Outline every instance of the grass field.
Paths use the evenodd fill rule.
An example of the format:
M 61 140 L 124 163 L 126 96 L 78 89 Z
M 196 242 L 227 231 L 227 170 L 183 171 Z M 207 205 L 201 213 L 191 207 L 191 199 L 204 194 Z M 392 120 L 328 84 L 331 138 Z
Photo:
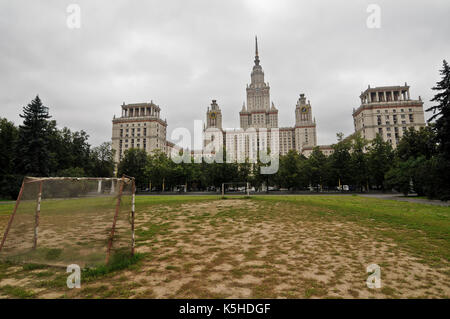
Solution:
M 250 199 L 234 197 L 221 199 L 217 196 L 137 196 L 136 213 L 137 256 L 132 260 L 116 260 L 110 266 L 83 271 L 81 289 L 67 289 L 65 269 L 31 264 L 23 265 L 0 263 L 0 298 L 396 298 L 448 298 L 450 294 L 450 207 L 443 207 L 354 196 L 254 196 Z M 374 262 L 381 267 L 382 288 L 369 290 L 366 285 L 366 267 Z M 0 229 L 4 229 L 13 205 L 4 203 L 0 207 Z

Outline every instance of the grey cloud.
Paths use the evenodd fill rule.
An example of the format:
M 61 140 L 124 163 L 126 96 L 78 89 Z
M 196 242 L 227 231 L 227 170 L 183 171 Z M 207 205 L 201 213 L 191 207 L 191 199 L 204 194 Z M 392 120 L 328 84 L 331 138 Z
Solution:
M 438 71 L 444 58 L 449 59 L 450 4 L 447 0 L 415 1 L 377 1 L 382 10 L 381 30 L 366 28 L 367 5 L 376 1 L 344 0 L 316 1 L 271 1 L 267 0 L 227 1 L 78 1 L 82 11 L 82 29 L 70 31 L 65 25 L 67 5 L 76 1 L 10 1 L 0 2 L 0 115 L 20 123 L 18 113 L 38 92 L 61 126 L 86 130 L 91 136 L 91 143 L 96 145 L 111 138 L 111 116 L 120 114 L 120 104 L 154 100 L 162 109 L 162 117 L 167 119 L 169 125 L 168 134 L 176 127 L 192 128 L 194 119 L 203 119 L 211 99 L 217 99 L 223 111 L 224 127 L 237 127 L 239 123 L 238 113 L 245 98 L 245 86 L 249 82 L 254 52 L 254 35 L 258 34 L 262 67 L 271 88 L 271 98 L 280 111 L 280 126 L 291 126 L 294 122 L 294 109 L 298 94 L 305 93 L 311 101 L 318 126 L 318 143 L 323 144 L 334 143 L 336 132 L 353 133 L 352 108 L 358 106 L 360 92 L 370 86 L 410 83 L 412 97 L 422 96 L 427 107 L 433 94 L 431 88 L 439 78 Z

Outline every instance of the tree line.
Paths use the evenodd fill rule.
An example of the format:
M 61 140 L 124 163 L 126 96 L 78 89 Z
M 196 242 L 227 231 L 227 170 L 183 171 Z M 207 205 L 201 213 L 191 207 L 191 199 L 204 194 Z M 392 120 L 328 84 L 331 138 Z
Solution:
M 24 176 L 38 176 L 42 177 L 61 176 L 80 177 L 84 176 L 101 177 L 112 177 L 114 169 L 113 151 L 109 142 L 102 143 L 99 147 L 92 147 L 88 142 L 89 135 L 84 131 L 72 131 L 66 127 L 58 130 L 56 121 L 50 116 L 48 107 L 44 106 L 39 95 L 23 108 L 23 112 L 19 115 L 23 120 L 22 124 L 17 127 L 14 123 L 4 118 L 0 118 L 0 198 L 16 198 Z

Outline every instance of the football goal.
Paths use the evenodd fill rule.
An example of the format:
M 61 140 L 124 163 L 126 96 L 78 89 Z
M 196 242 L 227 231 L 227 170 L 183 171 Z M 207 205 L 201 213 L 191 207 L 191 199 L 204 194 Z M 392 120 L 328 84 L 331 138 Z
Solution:
M 0 242 L 0 259 L 21 263 L 34 263 L 61 266 L 67 266 L 71 264 L 77 264 L 81 267 L 93 267 L 108 263 L 115 258 L 122 258 L 134 255 L 135 243 L 134 225 L 135 215 L 135 178 L 124 176 L 120 178 L 82 178 L 60 177 L 50 178 L 28 177 L 24 178 L 18 197 Z
M 243 195 L 250 196 L 250 184 L 247 182 L 230 182 L 228 183 L 222 183 L 221 192 L 223 197 L 226 195 Z

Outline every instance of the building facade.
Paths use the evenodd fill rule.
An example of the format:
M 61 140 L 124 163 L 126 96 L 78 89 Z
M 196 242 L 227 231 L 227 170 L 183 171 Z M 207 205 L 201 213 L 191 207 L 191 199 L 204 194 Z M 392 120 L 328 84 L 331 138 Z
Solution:
M 420 97 L 416 100 L 410 99 L 410 88 L 406 82 L 404 86 L 389 86 L 372 88 L 369 86 L 360 96 L 361 104 L 357 109 L 353 109 L 353 116 L 355 132 L 368 140 L 372 140 L 378 134 L 395 148 L 398 144 L 405 131 L 411 127 L 417 129 L 426 126 L 423 107 L 423 102 Z
M 142 149 L 149 153 L 157 149 L 169 153 L 170 149 L 173 144 L 167 143 L 166 138 L 167 121 L 160 118 L 160 107 L 151 101 L 150 103 L 122 104 L 122 110 L 121 117 L 114 117 L 112 122 L 113 126 L 112 131 L 112 147 L 115 151 L 115 162 L 119 163 L 122 159 L 126 150 L 132 148 Z
M 259 151 L 268 151 L 272 154 L 286 155 L 290 150 L 296 150 L 300 155 L 307 149 L 313 149 L 317 144 L 316 122 L 312 115 L 311 103 L 306 98 L 304 94 L 300 94 L 294 110 L 295 118 L 294 127 L 279 127 L 278 120 L 278 109 L 270 98 L 270 87 L 264 78 L 264 72 L 260 63 L 257 39 L 255 37 L 255 55 L 254 64 L 251 74 L 251 81 L 246 88 L 246 99 L 239 113 L 240 129 L 223 129 L 222 124 L 222 112 L 216 100 L 213 100 L 211 106 L 207 108 L 206 117 L 206 124 L 204 132 L 204 146 L 217 150 L 225 146 L 228 160 L 243 161 L 247 159 L 252 162 L 256 161 Z M 323 146 L 327 150 L 329 146 Z M 304 154 L 309 155 L 310 151 Z

